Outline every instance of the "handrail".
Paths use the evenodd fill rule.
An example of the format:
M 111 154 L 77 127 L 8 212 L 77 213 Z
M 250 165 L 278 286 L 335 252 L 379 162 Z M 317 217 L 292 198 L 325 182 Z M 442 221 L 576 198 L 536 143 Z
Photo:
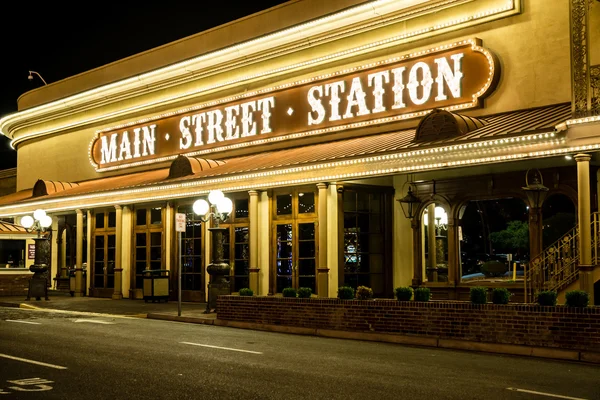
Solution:
M 525 298 L 526 302 L 535 302 L 537 293 L 544 290 L 553 290 L 558 291 L 564 288 L 573 282 L 578 278 L 578 266 L 580 261 L 579 246 L 579 224 L 545 249 L 537 256 L 531 260 L 524 276 L 525 284 Z M 593 263 L 597 264 L 600 258 L 599 240 L 600 228 L 600 214 L 596 212 L 591 215 L 592 241 L 591 246 Z

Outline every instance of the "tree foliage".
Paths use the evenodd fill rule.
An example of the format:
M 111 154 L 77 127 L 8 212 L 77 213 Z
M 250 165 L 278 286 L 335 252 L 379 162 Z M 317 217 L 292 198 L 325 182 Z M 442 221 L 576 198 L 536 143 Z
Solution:
M 490 238 L 491 240 L 497 248 L 496 250 L 502 252 L 507 252 L 512 253 L 522 251 L 520 250 L 527 251 L 529 248 L 529 227 L 527 222 L 516 220 L 514 221 L 510 221 L 506 229 L 501 231 L 491 233 Z

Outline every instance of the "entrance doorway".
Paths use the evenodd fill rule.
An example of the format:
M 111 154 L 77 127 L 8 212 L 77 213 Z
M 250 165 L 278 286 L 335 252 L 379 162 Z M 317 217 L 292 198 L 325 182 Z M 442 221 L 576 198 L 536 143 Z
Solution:
M 272 289 L 274 293 L 280 293 L 286 288 L 291 287 L 297 289 L 301 287 L 308 287 L 316 294 L 317 242 L 317 215 L 316 211 L 317 197 L 316 188 L 299 188 L 282 192 L 276 192 L 273 197 L 272 249 L 272 272 L 274 276 Z
M 116 211 L 101 211 L 94 214 L 93 247 L 93 259 L 91 267 L 92 278 L 91 282 L 90 295 L 96 297 L 111 297 L 114 292 L 114 272 L 116 257 Z

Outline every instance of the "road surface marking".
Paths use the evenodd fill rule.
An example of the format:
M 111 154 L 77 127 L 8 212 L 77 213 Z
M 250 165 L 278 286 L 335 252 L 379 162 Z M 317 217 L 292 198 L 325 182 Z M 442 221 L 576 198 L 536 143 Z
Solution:
M 587 400 L 585 399 L 576 397 L 572 397 L 554 394 L 528 390 L 515 388 L 507 388 L 507 390 L 508 390 L 527 393 L 534 394 L 542 396 L 552 397 L 556 398 L 572 400 Z
M 208 345 L 204 344 L 200 344 L 188 342 L 181 342 L 179 343 L 197 346 L 212 348 L 226 350 L 256 354 L 264 354 L 261 352 L 252 351 L 246 350 L 238 349 L 223 347 Z
M 41 362 L 33 360 L 26 359 L 12 356 L 0 353 L 0 357 L 4 357 L 5 358 L 24 362 L 33 364 L 47 367 L 57 369 L 67 369 L 67 367 L 51 364 Z
M 102 324 L 115 324 L 114 322 L 110 322 L 97 320 L 81 319 L 78 319 L 74 320 L 75 323 L 84 322 Z
M 32 324 L 39 325 L 42 323 L 28 321 L 18 320 L 6 320 L 6 322 L 14 322 L 19 323 Z

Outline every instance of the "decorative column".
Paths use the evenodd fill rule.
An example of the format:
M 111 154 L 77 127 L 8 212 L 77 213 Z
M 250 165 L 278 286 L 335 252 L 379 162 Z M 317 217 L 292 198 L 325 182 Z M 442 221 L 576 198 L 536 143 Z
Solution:
M 260 292 L 259 283 L 259 275 L 260 269 L 258 265 L 258 258 L 259 250 L 258 245 L 259 241 L 258 239 L 259 229 L 258 199 L 259 191 L 252 190 L 248 192 L 250 197 L 249 200 L 249 287 L 257 296 Z
M 447 263 L 448 271 L 448 285 L 455 286 L 456 282 L 460 280 L 458 259 L 457 254 L 457 248 L 460 254 L 458 239 L 458 228 L 453 217 L 449 216 L 448 218 L 447 229 L 448 235 L 446 243 L 448 254 Z M 455 291 L 450 291 L 450 299 L 455 299 L 456 293 Z
M 60 272 L 59 277 L 63 279 L 68 279 L 68 267 L 66 264 L 66 251 L 67 231 L 68 227 L 65 227 L 60 234 L 57 235 L 57 247 L 59 250 L 59 262 Z
M 122 207 L 119 205 L 115 205 L 116 215 L 116 232 L 115 257 L 114 280 L 114 291 L 112 297 L 114 299 L 119 300 L 123 298 L 122 291 L 122 273 L 123 269 L 121 265 L 123 236 L 122 234 L 123 230 L 122 221 Z
M 328 185 L 325 183 L 317 183 L 318 193 L 318 255 L 317 278 L 316 286 L 317 288 L 317 295 L 324 298 L 328 297 L 329 268 L 327 268 L 327 197 L 327 189 Z
M 591 248 L 592 244 L 591 229 L 590 183 L 589 170 L 589 163 L 591 156 L 587 154 L 578 154 L 574 157 L 577 162 L 578 198 L 579 252 L 580 256 L 579 271 L 579 277 L 580 289 L 586 291 L 590 297 L 590 304 L 594 304 L 594 290 L 592 256 Z
M 84 296 L 83 287 L 83 270 L 82 266 L 83 252 L 83 212 L 80 208 L 76 210 L 77 215 L 76 220 L 76 257 L 75 280 L 75 286 L 74 297 L 80 297 Z
M 427 208 L 428 209 L 427 216 L 428 220 L 427 239 L 427 255 L 428 255 L 427 259 L 428 263 L 427 262 L 428 280 L 429 278 L 429 273 L 431 273 L 431 282 L 437 282 L 437 247 L 436 234 L 435 211 L 435 203 L 431 203 Z
M 128 298 L 134 298 L 130 292 L 131 284 L 131 261 L 132 215 L 131 208 L 128 206 L 122 206 L 122 237 L 123 239 L 121 243 L 122 247 L 122 258 L 119 260 L 122 271 L 121 273 L 122 277 L 123 297 Z

